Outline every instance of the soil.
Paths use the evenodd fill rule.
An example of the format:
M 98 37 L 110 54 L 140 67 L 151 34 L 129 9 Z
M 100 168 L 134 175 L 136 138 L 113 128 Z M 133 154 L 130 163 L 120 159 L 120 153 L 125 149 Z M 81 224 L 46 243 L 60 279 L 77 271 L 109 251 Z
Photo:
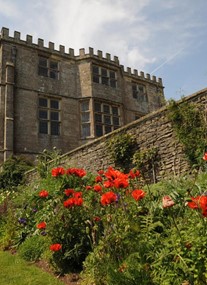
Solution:
M 72 273 L 64 275 L 65 276 L 56 275 L 52 270 L 47 262 L 43 260 L 40 260 L 35 263 L 36 266 L 40 268 L 44 271 L 49 273 L 59 280 L 63 282 L 63 284 L 68 285 L 76 285 L 80 284 L 80 278 L 79 274 L 75 273 Z

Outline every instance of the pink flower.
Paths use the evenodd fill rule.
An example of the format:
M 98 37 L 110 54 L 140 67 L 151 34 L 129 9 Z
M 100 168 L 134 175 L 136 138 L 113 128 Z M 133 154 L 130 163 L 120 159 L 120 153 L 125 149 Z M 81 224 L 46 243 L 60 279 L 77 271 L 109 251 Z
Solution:
M 175 203 L 172 199 L 171 197 L 166 195 L 167 196 L 164 196 L 162 200 L 162 204 L 163 208 L 167 208 L 172 207 Z

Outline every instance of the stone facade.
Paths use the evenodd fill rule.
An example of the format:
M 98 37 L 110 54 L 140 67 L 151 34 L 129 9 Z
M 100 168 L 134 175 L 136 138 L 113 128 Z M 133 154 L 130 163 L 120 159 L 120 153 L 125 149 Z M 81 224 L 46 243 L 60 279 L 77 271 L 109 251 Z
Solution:
M 160 108 L 164 103 L 162 79 L 130 69 L 125 70 L 123 66 L 119 64 L 119 60 L 116 56 L 112 58 L 110 54 L 103 55 L 101 50 L 96 55 L 91 47 L 87 53 L 84 49 L 79 49 L 79 54 L 75 56 L 73 48 L 66 52 L 64 46 L 59 46 L 59 50 L 54 50 L 54 43 L 49 42 L 48 47 L 44 47 L 44 41 L 39 38 L 37 43 L 33 43 L 32 36 L 27 35 L 26 40 L 22 40 L 19 32 L 14 32 L 14 37 L 10 36 L 8 28 L 2 28 L 0 36 L 0 164 L 12 154 L 30 156 L 33 160 L 36 155 L 46 149 L 51 149 L 55 146 L 64 153 L 117 129 L 143 116 Z
M 158 150 L 158 155 L 159 159 L 154 175 L 155 181 L 158 181 L 164 178 L 183 175 L 189 172 L 190 166 L 184 154 L 182 146 L 179 142 L 173 130 L 171 123 L 168 118 L 167 114 L 168 110 L 166 106 L 159 110 L 145 116 L 123 127 L 92 142 L 78 148 L 63 155 L 60 161 L 60 165 L 66 167 L 78 167 L 86 169 L 88 171 L 96 173 L 100 168 L 105 170 L 110 166 L 115 166 L 111 158 L 107 148 L 107 142 L 115 135 L 124 134 L 128 133 L 135 137 L 139 150 L 149 150 L 155 146 Z M 207 114 L 207 89 L 204 89 L 184 99 L 188 101 L 196 103 L 197 107 L 205 114 Z M 36 177 L 37 173 L 31 170 L 28 174 L 28 181 L 30 181 Z

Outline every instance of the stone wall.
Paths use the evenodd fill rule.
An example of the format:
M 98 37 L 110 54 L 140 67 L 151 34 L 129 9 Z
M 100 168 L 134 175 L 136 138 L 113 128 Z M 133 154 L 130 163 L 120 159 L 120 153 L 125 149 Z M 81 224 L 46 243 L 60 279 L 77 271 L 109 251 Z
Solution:
M 171 123 L 168 119 L 167 115 L 168 109 L 165 107 L 158 111 L 150 114 L 119 129 L 94 141 L 65 154 L 61 158 L 61 166 L 68 167 L 79 167 L 94 172 L 100 169 L 106 169 L 109 165 L 114 166 L 106 146 L 107 141 L 111 139 L 114 135 L 118 135 L 124 133 L 132 134 L 136 139 L 136 141 L 140 150 L 146 150 L 154 147 L 158 148 L 159 163 L 155 173 L 157 182 L 162 178 L 166 178 L 173 175 L 181 175 L 186 173 L 190 168 L 183 152 L 182 146 L 177 139 L 172 127 Z M 184 99 L 188 101 L 197 103 L 199 109 L 206 111 L 207 107 L 207 88 L 200 91 Z M 31 172 L 29 176 L 33 176 L 35 174 Z M 180 103 L 182 103 L 181 99 Z

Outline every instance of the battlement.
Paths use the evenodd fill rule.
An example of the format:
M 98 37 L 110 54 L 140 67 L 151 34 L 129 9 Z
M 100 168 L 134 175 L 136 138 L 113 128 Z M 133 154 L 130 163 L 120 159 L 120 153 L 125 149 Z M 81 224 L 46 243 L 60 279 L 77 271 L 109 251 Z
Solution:
M 97 60 L 101 60 L 107 63 L 111 63 L 121 69 L 124 76 L 129 76 L 133 78 L 152 82 L 158 84 L 162 86 L 162 79 L 160 78 L 157 79 L 156 76 L 152 76 L 148 73 L 146 74 L 142 71 L 138 72 L 135 68 L 132 73 L 130 66 L 125 70 L 123 65 L 119 65 L 119 59 L 117 56 L 111 57 L 111 54 L 107 53 L 103 57 L 103 52 L 100 50 L 97 51 L 97 54 L 94 53 L 94 49 L 90 47 L 87 53 L 84 48 L 79 49 L 79 54 L 75 55 L 75 50 L 70 47 L 66 53 L 64 45 L 59 45 L 59 50 L 55 50 L 55 45 L 53 42 L 49 42 L 47 47 L 44 44 L 44 40 L 39 38 L 38 37 L 37 43 L 33 43 L 33 38 L 31 35 L 27 35 L 25 40 L 21 39 L 21 33 L 15 30 L 13 37 L 9 35 L 9 29 L 4 27 L 3 26 L 0 35 L 0 40 L 5 40 L 15 44 L 20 44 L 40 49 L 40 50 L 56 54 L 72 59 L 77 60 L 81 60 L 89 58 L 93 58 Z

